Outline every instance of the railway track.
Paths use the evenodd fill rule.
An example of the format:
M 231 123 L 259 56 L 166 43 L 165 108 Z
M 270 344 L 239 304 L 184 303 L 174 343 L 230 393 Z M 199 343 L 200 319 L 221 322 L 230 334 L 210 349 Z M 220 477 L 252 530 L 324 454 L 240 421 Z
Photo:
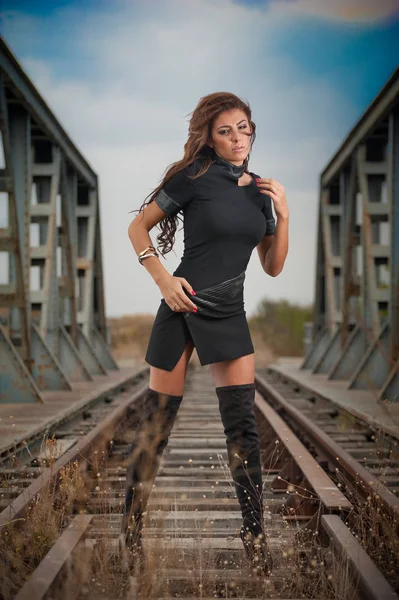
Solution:
M 266 507 L 266 526 L 275 566 L 272 576 L 266 580 L 252 574 L 245 561 L 241 541 L 238 537 L 241 519 L 228 471 L 226 447 L 213 385 L 206 371 L 190 370 L 184 399 L 151 496 L 144 537 L 149 562 L 144 574 L 130 573 L 125 569 L 119 536 L 125 481 L 125 461 L 146 386 L 145 382 L 133 393 L 127 394 L 111 412 L 34 481 L 21 486 L 21 482 L 32 467 L 26 464 L 14 472 L 9 468 L 5 474 L 15 482 L 15 492 L 23 490 L 0 515 L 3 545 L 11 547 L 9 540 L 20 540 L 26 521 L 19 520 L 32 515 L 31 506 L 44 484 L 51 487 L 52 505 L 56 507 L 63 495 L 66 466 L 78 464 L 70 479 L 74 484 L 84 475 L 86 488 L 73 500 L 74 514 L 61 514 L 60 531 L 31 565 L 28 581 L 12 582 L 2 592 L 18 600 L 40 598 L 95 598 L 104 599 L 120 597 L 161 598 L 227 597 L 250 598 L 396 598 L 395 592 L 345 523 L 355 524 L 356 506 L 355 489 L 339 481 L 326 448 L 316 447 L 287 408 L 273 407 L 280 392 L 274 389 L 275 399 L 261 373 L 257 379 L 256 411 L 261 438 L 264 470 L 264 499 Z M 18 563 L 9 560 L 10 571 Z
M 344 410 L 339 408 L 331 402 L 300 386 L 286 377 L 271 369 L 265 369 L 258 372 L 258 381 L 263 393 L 267 393 L 266 386 L 271 387 L 273 391 L 268 396 L 269 400 L 275 398 L 275 405 L 284 411 L 284 404 L 279 402 L 278 395 L 288 402 L 290 406 L 300 411 L 302 415 L 314 423 L 331 438 L 356 461 L 360 464 L 395 496 L 399 496 L 399 445 L 397 439 Z M 399 502 L 396 508 L 399 512 Z M 291 415 L 296 416 L 295 411 Z
M 396 588 L 398 588 L 399 560 L 399 500 L 397 496 L 399 489 L 399 451 L 397 439 L 344 410 L 284 377 L 270 369 L 257 372 L 256 380 L 258 388 L 266 398 L 304 442 L 307 447 L 355 507 L 348 516 L 348 521 L 355 530 L 363 546 L 376 562 Z M 378 551 L 380 547 L 384 548 L 383 552 Z
M 338 408 L 330 402 L 298 387 L 287 379 L 270 370 L 257 373 L 258 389 L 298 433 L 321 463 L 334 477 L 337 483 L 345 488 L 345 493 L 360 501 L 366 501 L 372 497 L 378 497 L 378 505 L 397 527 L 399 522 L 399 453 L 398 440 L 345 411 Z
M 62 411 L 43 425 L 32 428 L 28 434 L 16 436 L 13 441 L 1 446 L 0 451 L 0 465 L 4 467 L 21 464 L 29 464 L 32 468 L 44 466 L 47 456 L 43 449 L 46 438 L 53 437 L 57 443 L 57 448 L 53 448 L 53 455 L 60 455 L 65 452 L 100 421 L 112 410 L 114 405 L 124 399 L 124 392 L 130 393 L 148 376 L 149 370 L 147 366 L 134 372 L 127 378 L 99 392 L 95 392 L 93 397 L 85 398 Z M 27 416 L 21 416 L 23 421 L 27 420 Z M 47 408 L 43 404 L 43 411 Z M 61 395 L 66 393 L 61 391 Z

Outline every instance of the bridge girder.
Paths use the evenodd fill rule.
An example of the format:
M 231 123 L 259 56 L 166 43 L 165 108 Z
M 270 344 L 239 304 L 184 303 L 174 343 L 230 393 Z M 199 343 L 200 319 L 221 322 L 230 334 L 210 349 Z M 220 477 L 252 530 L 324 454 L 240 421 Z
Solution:
M 314 373 L 327 373 L 329 379 L 347 380 L 349 388 L 373 390 L 380 400 L 399 400 L 399 69 L 397 69 L 344 141 L 320 176 L 319 224 L 318 228 L 313 343 L 302 367 L 311 368 Z
M 0 38 L 0 113 L 1 145 L 4 165 L 0 169 L 0 194 L 6 226 L 0 229 L 0 326 L 0 402 L 19 402 L 40 401 L 46 390 L 71 389 L 73 381 L 87 380 L 117 367 L 107 345 L 101 245 L 100 211 L 98 177 L 66 133 L 14 57 L 2 38 Z

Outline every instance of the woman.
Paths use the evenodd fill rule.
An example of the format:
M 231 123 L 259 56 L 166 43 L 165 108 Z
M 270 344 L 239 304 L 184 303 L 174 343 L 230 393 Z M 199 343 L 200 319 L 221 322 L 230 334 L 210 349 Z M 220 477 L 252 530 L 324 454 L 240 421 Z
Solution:
M 141 549 L 142 519 L 163 450 L 166 446 L 183 394 L 186 370 L 195 345 L 202 366 L 210 364 L 225 432 L 229 463 L 243 517 L 240 535 L 249 560 L 268 573 L 272 564 L 266 543 L 263 522 L 262 483 L 259 442 L 254 413 L 254 351 L 243 304 L 243 286 L 247 264 L 255 246 L 265 273 L 274 277 L 282 271 L 288 249 L 288 209 L 283 186 L 274 179 L 260 178 L 248 171 L 249 155 L 256 135 L 249 105 L 233 94 L 222 92 L 203 97 L 192 114 L 183 159 L 172 165 L 159 186 L 144 204 L 128 229 L 129 237 L 141 263 L 154 279 L 163 297 L 151 333 L 146 358 L 150 366 L 150 381 L 141 419 L 129 458 L 123 527 L 128 547 Z M 153 227 L 159 223 L 161 231 L 157 239 L 163 256 L 172 249 L 179 215 L 184 217 L 184 253 L 180 264 L 172 276 L 163 266 L 149 236 Z M 272 211 L 272 201 L 277 218 L 276 224 Z

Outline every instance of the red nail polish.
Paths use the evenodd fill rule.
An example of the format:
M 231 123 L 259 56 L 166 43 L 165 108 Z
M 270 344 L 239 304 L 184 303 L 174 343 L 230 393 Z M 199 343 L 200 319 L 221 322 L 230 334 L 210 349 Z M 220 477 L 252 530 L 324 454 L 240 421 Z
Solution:
M 196 295 L 196 292 L 193 290 L 191 290 L 191 294 L 194 295 Z
M 195 313 L 197 313 L 198 309 L 199 308 L 194 308 L 193 311 Z

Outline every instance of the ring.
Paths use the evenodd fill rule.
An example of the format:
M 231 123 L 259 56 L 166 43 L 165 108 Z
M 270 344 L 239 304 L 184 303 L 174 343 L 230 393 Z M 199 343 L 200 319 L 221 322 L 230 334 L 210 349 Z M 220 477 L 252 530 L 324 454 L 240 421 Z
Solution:
M 177 305 L 178 304 L 173 304 L 172 307 L 173 310 L 175 310 L 175 308 Z

